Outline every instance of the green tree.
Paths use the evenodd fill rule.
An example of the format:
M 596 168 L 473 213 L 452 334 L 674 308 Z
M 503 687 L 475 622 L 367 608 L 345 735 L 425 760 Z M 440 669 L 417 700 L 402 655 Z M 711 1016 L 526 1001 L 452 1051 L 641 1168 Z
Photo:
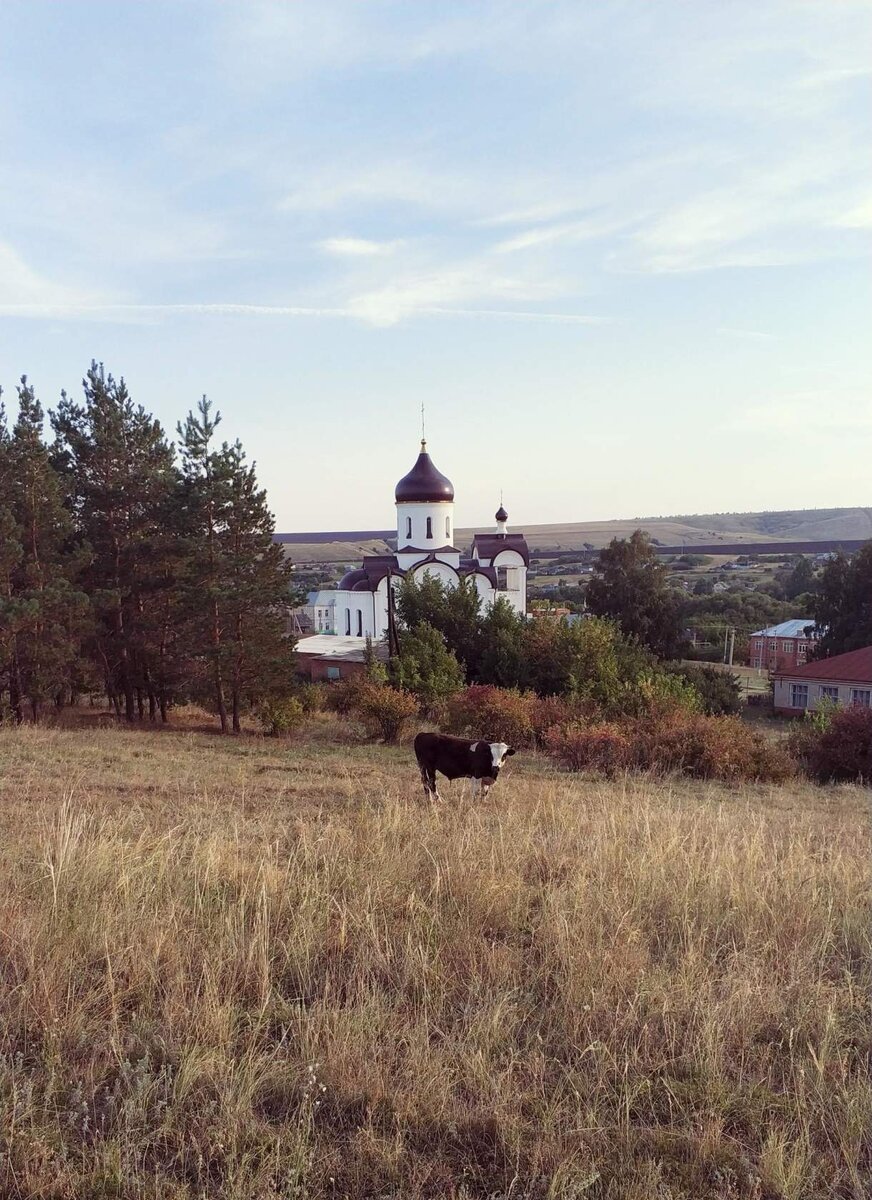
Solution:
M 74 585 L 83 564 L 83 556 L 71 550 L 72 519 L 64 504 L 62 487 L 43 440 L 43 411 L 32 387 L 23 376 L 18 389 L 19 413 L 10 437 L 4 439 L 3 453 L 7 495 L 2 519 L 12 536 L 12 556 L 4 575 L 5 600 L 2 624 L 8 625 L 10 700 L 15 719 L 22 720 L 22 703 L 26 699 L 35 722 L 47 700 L 61 702 L 74 683 L 88 605 L 86 596 Z
M 263 490 L 258 487 L 254 464 L 248 465 L 240 443 L 215 445 L 215 431 L 221 419 L 205 396 L 178 429 L 181 442 L 182 476 L 181 492 L 187 553 L 183 586 L 186 627 L 202 668 L 201 691 L 217 712 L 223 732 L 241 729 L 241 712 L 286 686 L 293 672 L 293 642 L 286 630 L 291 601 L 291 565 L 280 546 L 273 541 L 274 522 Z
M 505 597 L 500 596 L 488 609 L 481 621 L 481 649 L 477 677 L 477 682 L 504 687 L 518 687 L 525 676 L 525 638 L 527 631 L 527 621 L 524 616 L 516 612 Z
M 424 620 L 413 629 L 403 632 L 400 645 L 400 654 L 392 658 L 389 665 L 389 680 L 396 687 L 415 694 L 425 709 L 431 709 L 463 687 L 465 681 L 463 669 L 454 654 L 447 648 L 445 637 Z
M 154 612 L 162 609 L 154 602 L 160 579 L 165 587 L 173 585 L 157 567 L 165 540 L 164 518 L 168 499 L 177 485 L 173 452 L 157 419 L 132 401 L 124 381 L 105 374 L 102 364 L 92 363 L 83 382 L 84 404 L 76 404 L 63 392 L 57 411 L 50 415 L 56 438 L 54 459 L 62 473 L 80 536 L 92 552 L 82 578 L 94 606 L 95 628 L 92 649 L 104 677 L 107 692 L 120 716 L 122 709 L 128 722 L 143 716 L 146 696 L 153 716 L 158 703 L 154 688 L 155 642 Z
M 795 600 L 805 593 L 815 593 L 817 586 L 817 578 L 812 561 L 804 555 L 799 555 L 796 560 L 792 569 L 783 581 L 783 587 L 785 598 L 789 601 Z
M 820 640 L 817 650 L 818 656 L 829 656 L 872 645 L 872 541 L 868 541 L 851 559 L 841 552 L 826 564 L 820 578 L 814 609 L 815 622 Z
M 592 614 L 616 620 L 625 634 L 638 640 L 660 658 L 669 659 L 679 657 L 683 647 L 681 605 L 668 584 L 666 568 L 660 563 L 648 535 L 637 529 L 629 539 L 615 539 L 601 551 L 586 591 L 587 607 Z
M 397 613 L 403 628 L 414 629 L 425 622 L 444 636 L 447 645 L 461 663 L 468 679 L 476 679 L 482 647 L 481 600 L 472 581 L 463 579 L 455 586 L 448 586 L 432 574 L 425 572 L 420 580 L 409 574 L 403 580 L 397 592 Z

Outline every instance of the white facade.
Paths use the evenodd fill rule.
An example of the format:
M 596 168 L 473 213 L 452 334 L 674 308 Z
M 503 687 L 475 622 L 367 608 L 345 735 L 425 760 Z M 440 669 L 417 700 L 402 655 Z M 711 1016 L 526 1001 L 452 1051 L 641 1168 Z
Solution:
M 495 533 L 476 535 L 470 558 L 465 559 L 454 545 L 454 497 L 452 484 L 433 467 L 422 441 L 421 455 L 410 473 L 396 486 L 397 550 L 393 555 L 366 557 L 360 569 L 346 573 L 337 589 L 325 589 L 309 594 L 307 610 L 313 619 L 313 630 L 345 637 L 381 639 L 388 629 L 388 580 L 395 589 L 403 576 L 411 573 L 417 580 L 429 575 L 454 588 L 462 577 L 472 580 L 485 609 L 502 595 L 518 613 L 525 614 L 528 552 L 523 536 L 507 533 L 506 514 L 500 509 Z
M 786 712 L 814 711 L 823 705 L 834 704 L 853 706 L 872 707 L 872 682 L 846 682 L 833 679 L 815 679 L 805 676 L 792 678 L 788 675 L 783 677 L 777 677 L 774 684 L 774 709 Z

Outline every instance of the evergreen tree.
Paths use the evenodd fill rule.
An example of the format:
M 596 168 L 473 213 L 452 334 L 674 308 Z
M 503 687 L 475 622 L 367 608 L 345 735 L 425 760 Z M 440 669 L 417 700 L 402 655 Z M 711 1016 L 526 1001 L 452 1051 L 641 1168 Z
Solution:
M 234 732 L 240 731 L 242 710 L 275 690 L 286 687 L 293 670 L 293 643 L 286 633 L 288 613 L 292 602 L 290 576 L 292 568 L 280 546 L 273 541 L 274 524 L 263 490 L 258 487 L 254 465 L 247 465 L 240 442 L 215 447 L 215 431 L 221 419 L 205 396 L 180 427 L 183 484 L 182 490 L 188 551 L 185 585 L 187 621 L 203 667 L 201 685 L 219 717 L 223 733 L 228 729 L 228 716 Z
M 659 560 L 647 534 L 637 529 L 629 540 L 615 539 L 601 551 L 586 593 L 587 606 L 591 613 L 617 621 L 625 635 L 635 638 L 661 658 L 672 659 L 680 656 L 683 640 L 682 632 L 681 605 L 668 585 L 666 568 Z
M 851 559 L 840 553 L 826 564 L 821 575 L 814 609 L 815 621 L 820 641 L 817 650 L 817 656 L 829 656 L 872 645 L 872 541 L 866 543 Z
M 77 404 L 64 395 L 51 421 L 56 435 L 55 460 L 66 476 L 72 509 L 82 538 L 91 548 L 91 561 L 83 577 L 94 605 L 96 621 L 92 648 L 116 711 L 130 721 L 143 716 L 146 696 L 153 716 L 158 703 L 154 679 L 160 632 L 158 593 L 170 585 L 160 564 L 165 540 L 163 521 L 168 497 L 177 483 L 172 450 L 158 421 L 132 401 L 124 381 L 105 374 L 102 365 L 93 362 L 83 382 L 84 404 Z
M 13 489 L 12 509 L 18 530 L 20 557 L 11 577 L 15 628 L 13 658 L 17 699 L 27 698 L 34 721 L 47 700 L 62 698 L 70 689 L 79 655 L 83 624 L 88 605 L 86 597 L 73 583 L 83 564 L 82 556 L 70 550 L 71 517 L 64 505 L 61 481 L 51 464 L 43 438 L 43 410 L 25 376 L 18 387 L 19 412 L 7 450 L 9 476 Z M 13 702 L 19 720 L 20 708 Z
M 19 615 L 15 601 L 13 579 L 19 569 L 22 557 L 21 532 L 13 505 L 14 491 L 11 458 L 11 442 L 0 390 L 0 702 L 4 691 L 9 695 L 9 710 L 19 723 L 23 718 L 22 701 L 16 653 L 16 637 Z M 3 707 L 0 703 L 0 718 L 3 714 Z

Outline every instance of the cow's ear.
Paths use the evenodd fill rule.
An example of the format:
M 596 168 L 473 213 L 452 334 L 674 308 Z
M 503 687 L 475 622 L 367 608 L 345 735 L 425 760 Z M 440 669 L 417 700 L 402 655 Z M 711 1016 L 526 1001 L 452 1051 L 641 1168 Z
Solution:
M 505 755 L 506 757 L 511 756 L 515 754 L 515 749 L 511 746 L 506 749 Z

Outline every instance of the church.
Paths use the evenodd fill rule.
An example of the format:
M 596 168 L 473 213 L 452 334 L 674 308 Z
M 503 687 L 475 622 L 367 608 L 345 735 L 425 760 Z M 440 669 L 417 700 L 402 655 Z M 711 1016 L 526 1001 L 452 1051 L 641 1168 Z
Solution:
M 316 632 L 377 641 L 387 633 L 389 620 L 388 590 L 408 574 L 419 580 L 428 574 L 453 587 L 462 579 L 471 580 L 486 610 L 501 595 L 519 614 L 526 614 L 526 580 L 530 554 L 524 536 L 507 532 L 508 515 L 501 504 L 495 515 L 495 531 L 475 534 L 468 558 L 454 544 L 454 487 L 450 480 L 438 470 L 427 451 L 426 441 L 422 439 L 420 452 L 412 469 L 398 482 L 395 489 L 397 550 L 394 554 L 365 556 L 361 566 L 344 574 L 336 589 L 322 589 L 309 595 L 307 608 Z

